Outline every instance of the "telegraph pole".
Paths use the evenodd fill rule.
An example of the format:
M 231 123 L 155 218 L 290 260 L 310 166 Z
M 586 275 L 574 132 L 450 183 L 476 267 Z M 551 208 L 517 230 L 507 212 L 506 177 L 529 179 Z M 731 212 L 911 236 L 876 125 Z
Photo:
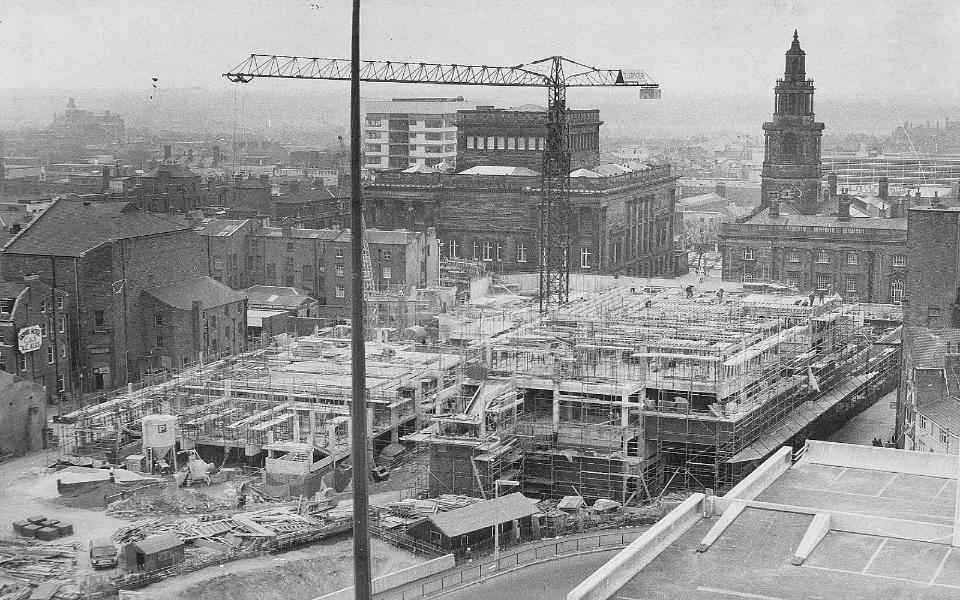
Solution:
M 351 330 L 352 348 L 352 398 L 351 405 L 352 427 L 351 444 L 354 494 L 353 503 L 354 597 L 358 600 L 372 600 L 370 556 L 370 538 L 368 518 L 367 412 L 366 401 L 365 368 L 364 270 L 360 268 L 363 263 L 363 230 L 360 168 L 361 162 L 360 96 L 360 0 L 352 0 L 351 98 L 351 138 L 350 157 L 351 190 L 352 324 Z

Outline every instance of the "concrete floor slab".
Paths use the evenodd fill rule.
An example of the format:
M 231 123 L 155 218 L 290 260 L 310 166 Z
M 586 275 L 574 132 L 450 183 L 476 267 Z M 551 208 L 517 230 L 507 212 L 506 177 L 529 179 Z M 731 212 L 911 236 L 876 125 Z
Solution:
M 809 558 L 805 561 L 805 565 L 817 567 L 828 567 L 848 571 L 861 571 L 865 565 L 864 556 L 870 556 L 878 549 L 885 539 L 868 535 L 831 531 L 814 550 Z
M 882 488 L 890 482 L 894 474 L 888 472 L 857 469 L 848 469 L 825 489 L 834 492 L 838 492 L 872 496 L 878 494 Z
M 941 563 L 938 573 L 933 581 L 935 583 L 960 587 L 960 549 L 952 548 L 949 553 Z
M 949 550 L 950 546 L 898 539 L 885 539 L 885 543 L 870 558 L 864 570 L 866 574 L 880 575 L 923 582 L 929 582 L 933 580 L 941 562 Z
M 894 479 L 881 492 L 882 497 L 931 502 L 950 480 L 901 473 L 895 475 Z

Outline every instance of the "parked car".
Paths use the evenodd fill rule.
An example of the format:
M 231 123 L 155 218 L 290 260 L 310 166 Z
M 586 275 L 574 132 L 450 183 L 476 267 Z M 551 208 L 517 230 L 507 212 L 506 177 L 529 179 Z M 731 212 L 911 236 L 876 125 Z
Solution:
M 116 567 L 118 563 L 118 554 L 115 546 L 111 538 L 98 538 L 90 541 L 89 552 L 91 563 L 94 568 L 109 568 Z

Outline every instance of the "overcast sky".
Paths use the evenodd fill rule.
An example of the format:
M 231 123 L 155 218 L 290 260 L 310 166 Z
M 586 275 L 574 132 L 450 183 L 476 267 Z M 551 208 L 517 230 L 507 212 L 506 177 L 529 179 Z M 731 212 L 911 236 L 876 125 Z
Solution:
M 365 1 L 363 6 L 363 58 L 514 65 L 557 53 L 602 68 L 645 68 L 662 86 L 665 98 L 700 90 L 711 93 L 768 92 L 783 69 L 783 57 L 795 27 L 807 56 L 807 71 L 819 88 L 838 94 L 955 95 L 960 79 L 960 1 L 788 0 L 546 1 Z M 0 93 L 9 94 L 35 89 L 102 88 L 148 89 L 153 75 L 167 88 L 227 86 L 220 76 L 251 52 L 349 58 L 349 1 L 257 1 L 3 0 L 0 5 Z M 288 85 L 304 87 L 317 84 L 295 82 Z

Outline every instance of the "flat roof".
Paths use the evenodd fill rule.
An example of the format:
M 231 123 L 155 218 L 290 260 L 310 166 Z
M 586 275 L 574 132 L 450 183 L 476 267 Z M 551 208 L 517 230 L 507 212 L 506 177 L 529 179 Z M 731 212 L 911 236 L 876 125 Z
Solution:
M 638 569 L 616 558 L 592 575 L 593 580 L 620 571 L 617 589 L 608 597 L 620 600 L 637 600 L 643 598 L 713 600 L 748 598 L 759 600 L 801 600 L 811 598 L 909 598 L 913 600 L 960 598 L 960 547 L 952 547 L 958 469 L 956 456 L 825 442 L 810 441 L 801 459 L 791 462 L 792 449 L 787 448 L 770 458 L 726 496 L 679 507 L 664 519 L 673 525 L 658 532 L 671 538 L 662 551 L 656 552 L 657 542 L 639 539 L 617 557 L 642 555 L 645 541 L 651 559 Z M 576 599 L 589 582 L 590 578 L 567 597 Z

